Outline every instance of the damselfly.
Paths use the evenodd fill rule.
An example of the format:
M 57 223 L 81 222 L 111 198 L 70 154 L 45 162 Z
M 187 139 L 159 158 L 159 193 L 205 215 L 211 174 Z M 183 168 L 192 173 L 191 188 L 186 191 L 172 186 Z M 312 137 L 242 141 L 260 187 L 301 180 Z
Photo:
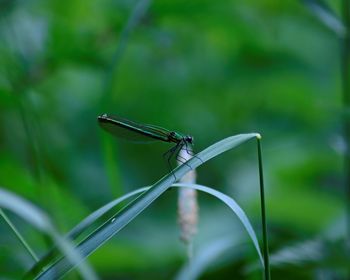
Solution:
M 162 155 L 167 158 L 169 166 L 173 155 L 177 155 L 177 158 L 180 150 L 185 149 L 188 154 L 192 155 L 191 149 L 188 145 L 193 145 L 193 137 L 188 135 L 184 135 L 180 133 L 173 131 L 168 130 L 157 126 L 145 124 L 141 124 L 125 119 L 119 117 L 114 115 L 104 114 L 98 117 L 98 122 L 102 128 L 115 136 L 123 138 L 134 142 L 145 143 L 158 140 L 164 142 L 175 143 L 175 145 L 165 153 Z

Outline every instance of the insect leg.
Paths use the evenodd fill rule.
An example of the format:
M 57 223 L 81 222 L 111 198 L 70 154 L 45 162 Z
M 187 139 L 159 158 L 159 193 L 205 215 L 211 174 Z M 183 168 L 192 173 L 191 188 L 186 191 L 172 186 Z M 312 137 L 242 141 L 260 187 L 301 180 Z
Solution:
M 179 147 L 179 146 L 181 147 L 180 143 L 182 142 L 180 142 L 175 145 L 175 146 L 170 149 L 165 153 L 163 155 L 164 158 L 167 157 L 167 161 L 169 169 L 169 170 L 172 174 L 174 176 L 175 180 L 177 179 L 174 173 L 173 174 L 173 169 L 171 165 L 171 159 Z M 169 155 L 169 156 L 166 155 L 170 154 Z
M 185 149 L 188 154 L 198 159 L 203 163 L 204 163 L 200 157 L 196 156 L 196 154 L 194 154 L 194 152 L 188 148 L 188 144 L 185 140 L 184 144 L 185 142 Z
M 177 156 L 177 160 L 181 163 L 186 165 L 187 166 L 192 170 L 193 170 L 191 166 L 188 164 L 187 163 L 187 159 L 178 154 Z M 183 148 L 179 149 L 182 150 L 182 149 Z M 184 161 L 181 161 L 182 160 Z

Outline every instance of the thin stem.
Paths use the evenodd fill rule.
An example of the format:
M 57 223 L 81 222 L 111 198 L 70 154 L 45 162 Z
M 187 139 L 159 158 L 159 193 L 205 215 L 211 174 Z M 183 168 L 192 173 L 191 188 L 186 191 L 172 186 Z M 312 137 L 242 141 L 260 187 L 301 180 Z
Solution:
M 347 230 L 345 239 L 345 243 L 347 250 L 347 255 L 350 256 L 350 155 L 349 151 L 350 133 L 350 121 L 349 117 L 350 99 L 350 81 L 349 77 L 350 73 L 350 4 L 348 0 L 343 0 L 342 5 L 343 19 L 345 27 L 345 35 L 342 39 L 342 55 L 341 59 L 342 65 L 342 92 L 343 104 L 345 111 L 343 115 L 343 129 L 344 139 L 347 145 L 344 159 L 345 177 L 345 196 L 347 224 Z M 347 275 L 350 276 L 350 268 Z
M 5 221 L 9 226 L 16 236 L 20 242 L 29 253 L 35 262 L 38 262 L 39 260 L 39 259 L 34 252 L 30 247 L 26 241 L 24 239 L 15 226 L 1 208 L 0 209 L 0 216 L 2 216 Z
M 106 71 L 106 75 L 104 83 L 103 94 L 100 103 L 104 110 L 109 111 L 112 103 L 111 102 L 112 96 L 115 92 L 112 87 L 116 82 L 118 69 L 120 65 L 122 57 L 125 52 L 131 32 L 138 24 L 147 11 L 150 4 L 151 0 L 139 0 L 133 9 L 120 35 L 117 47 L 111 59 L 111 62 Z M 102 136 L 104 144 L 104 158 L 107 168 L 110 186 L 114 186 L 112 193 L 117 197 L 123 193 L 123 189 L 120 187 L 121 176 L 119 172 L 120 169 L 115 159 L 116 151 L 111 138 Z
M 271 278 L 270 274 L 269 253 L 268 246 L 267 227 L 266 216 L 265 199 L 264 188 L 263 167 L 262 161 L 261 142 L 261 136 L 258 136 L 257 139 L 258 152 L 259 174 L 260 187 L 261 207 L 262 225 L 263 243 L 263 247 L 264 269 L 264 279 L 266 280 L 270 280 Z
M 121 32 L 118 44 L 115 52 L 112 58 L 111 63 L 107 71 L 103 100 L 103 106 L 107 106 L 110 104 L 111 98 L 113 91 L 113 85 L 115 83 L 117 76 L 116 74 L 118 70 L 121 60 L 126 48 L 128 41 L 130 35 L 133 29 L 140 21 L 147 11 L 150 4 L 151 0 L 139 0 L 132 11 L 131 15 L 130 15 L 126 24 Z

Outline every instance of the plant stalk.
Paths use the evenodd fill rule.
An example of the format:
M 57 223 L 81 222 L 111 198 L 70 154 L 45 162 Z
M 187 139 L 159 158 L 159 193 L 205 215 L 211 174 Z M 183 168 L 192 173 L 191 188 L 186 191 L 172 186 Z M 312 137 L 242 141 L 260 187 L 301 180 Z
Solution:
M 344 161 L 345 175 L 345 192 L 346 214 L 346 234 L 345 238 L 346 252 L 348 259 L 350 256 L 350 155 L 349 151 L 350 135 L 350 120 L 349 116 L 350 100 L 350 37 L 350 2 L 347 0 L 343 0 L 342 3 L 343 20 L 345 28 L 345 34 L 342 40 L 342 54 L 341 60 L 342 88 L 342 95 L 344 111 L 343 116 L 343 135 L 346 146 Z M 347 272 L 350 278 L 350 267 Z
M 28 252 L 36 263 L 37 261 L 38 263 L 39 259 L 35 253 L 28 244 L 20 233 L 15 226 L 8 217 L 2 209 L 0 207 L 0 216 L 2 216 L 5 221 L 14 233 L 17 238 L 24 247 Z
M 260 134 L 257 138 L 258 154 L 259 176 L 260 187 L 261 207 L 262 227 L 263 243 L 263 247 L 264 269 L 264 278 L 265 280 L 269 280 L 271 279 L 270 272 L 269 255 L 268 242 L 267 231 L 266 212 L 265 201 L 264 186 L 263 167 L 262 160 L 261 141 L 261 137 Z

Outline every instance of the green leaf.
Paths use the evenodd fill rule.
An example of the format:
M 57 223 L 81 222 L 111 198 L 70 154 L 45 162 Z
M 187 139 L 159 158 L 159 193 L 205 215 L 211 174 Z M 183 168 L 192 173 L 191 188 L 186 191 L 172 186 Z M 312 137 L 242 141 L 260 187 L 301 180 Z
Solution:
M 342 21 L 331 9 L 326 3 L 320 0 L 303 0 L 304 4 L 319 18 L 321 22 L 331 29 L 333 31 L 340 37 L 343 37 L 346 31 L 346 29 Z
M 174 184 L 170 187 L 181 187 L 195 189 L 209 194 L 219 199 L 227 205 L 237 216 L 242 223 L 251 239 L 259 256 L 260 261 L 263 265 L 263 260 L 261 252 L 256 235 L 250 222 L 246 215 L 240 206 L 230 197 L 212 188 L 196 184 L 188 184 L 181 183 L 177 184 Z M 131 197 L 144 192 L 150 189 L 150 187 L 144 187 L 139 189 L 138 189 L 112 201 L 95 211 L 83 220 L 66 235 L 70 238 L 74 239 L 82 233 L 89 227 L 110 210 L 118 204 L 122 202 Z M 51 252 L 39 261 L 38 266 L 40 268 L 54 260 L 56 252 Z
M 30 203 L 25 200 L 6 190 L 0 188 L 0 207 L 5 208 L 15 213 L 36 228 L 50 236 L 56 243 L 59 249 L 66 255 L 69 262 L 73 265 L 77 265 L 81 263 L 78 268 L 82 276 L 86 279 L 97 279 L 97 277 L 90 267 L 85 263 L 79 253 L 75 250 L 73 245 L 69 242 L 60 236 L 57 231 L 52 224 L 46 214 L 36 207 Z
M 216 143 L 196 155 L 188 161 L 175 169 L 172 172 L 161 179 L 148 190 L 135 199 L 91 234 L 83 241 L 78 245 L 77 249 L 81 254 L 82 256 L 86 257 L 96 250 L 134 219 L 156 199 L 170 187 L 175 181 L 183 176 L 192 169 L 196 168 L 205 162 L 218 155 L 236 147 L 249 140 L 255 138 L 260 137 L 260 135 L 256 133 L 252 133 L 248 134 L 242 134 L 230 137 Z M 47 268 L 43 273 L 39 275 L 39 279 L 50 279 L 64 275 L 66 273 L 73 268 L 73 265 L 64 257 Z
M 198 279 L 203 273 L 209 267 L 223 254 L 230 249 L 235 245 L 234 239 L 231 237 L 226 237 L 213 241 L 203 248 L 180 270 L 175 279 L 178 280 L 187 280 Z
M 262 266 L 264 266 L 264 263 L 261 251 L 259 245 L 258 240 L 251 224 L 248 218 L 245 213 L 239 205 L 230 197 L 214 189 L 204 186 L 196 184 L 186 184 L 183 183 L 179 184 L 174 184 L 174 186 L 191 188 L 205 192 L 219 199 L 229 207 L 237 216 L 245 228 L 252 241 L 259 256 Z

